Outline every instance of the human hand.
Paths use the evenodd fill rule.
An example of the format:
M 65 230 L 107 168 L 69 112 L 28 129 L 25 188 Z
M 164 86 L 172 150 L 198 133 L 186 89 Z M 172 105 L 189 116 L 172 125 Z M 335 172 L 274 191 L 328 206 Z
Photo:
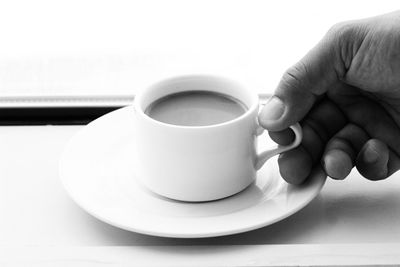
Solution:
M 289 183 L 300 184 L 308 177 L 314 165 L 321 163 L 326 174 L 335 179 L 344 179 L 355 166 L 364 177 L 371 180 L 378 180 L 386 178 L 400 169 L 400 11 L 362 20 L 346 22 L 335 25 L 317 45 L 302 59 L 284 74 L 273 96 L 261 112 L 259 118 L 260 124 L 269 131 L 270 137 L 277 143 L 285 145 L 292 141 L 294 135 L 287 127 L 299 121 L 303 128 L 303 140 L 300 146 L 290 151 L 281 154 L 278 161 L 281 175 Z

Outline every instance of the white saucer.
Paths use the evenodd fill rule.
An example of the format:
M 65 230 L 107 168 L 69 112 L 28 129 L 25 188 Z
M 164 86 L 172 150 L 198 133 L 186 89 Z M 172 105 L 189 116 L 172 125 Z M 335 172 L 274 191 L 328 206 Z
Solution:
M 306 184 L 299 186 L 288 185 L 279 175 L 276 158 L 272 158 L 258 173 L 257 181 L 243 191 L 231 197 L 212 202 L 194 203 L 188 203 L 176 201 L 161 197 L 144 188 L 135 178 L 132 153 L 134 149 L 132 139 L 135 130 L 132 121 L 132 107 L 126 107 L 110 113 L 92 122 L 77 133 L 67 145 L 60 161 L 60 176 L 67 191 L 75 202 L 93 216 L 107 223 L 123 229 L 150 235 L 169 237 L 190 238 L 220 236 L 243 232 L 266 226 L 281 220 L 296 212 L 308 204 L 320 191 L 326 179 L 325 175 L 320 169 L 315 170 Z M 267 136 L 262 136 L 260 144 L 265 142 Z M 266 142 L 272 145 L 272 140 Z

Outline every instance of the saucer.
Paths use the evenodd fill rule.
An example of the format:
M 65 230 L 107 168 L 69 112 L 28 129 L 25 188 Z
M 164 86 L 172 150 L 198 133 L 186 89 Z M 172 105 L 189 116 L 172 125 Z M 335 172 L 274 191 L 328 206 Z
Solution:
M 83 209 L 100 220 L 117 227 L 130 231 L 156 236 L 186 238 L 212 237 L 239 233 L 263 227 L 279 221 L 295 213 L 307 205 L 320 191 L 324 184 L 326 177 L 321 169 L 315 169 L 305 184 L 298 186 L 289 185 L 280 177 L 276 157 L 270 159 L 258 173 L 256 181 L 240 193 L 230 197 L 216 201 L 192 203 L 172 200 L 153 193 L 141 184 L 135 176 L 135 167 L 133 163 L 133 152 L 135 148 L 132 141 L 135 131 L 132 115 L 133 111 L 132 107 L 125 107 L 102 116 L 81 129 L 68 143 L 60 159 L 59 172 L 63 184 L 72 199 Z M 264 135 L 259 139 L 263 146 L 272 146 L 273 142 Z

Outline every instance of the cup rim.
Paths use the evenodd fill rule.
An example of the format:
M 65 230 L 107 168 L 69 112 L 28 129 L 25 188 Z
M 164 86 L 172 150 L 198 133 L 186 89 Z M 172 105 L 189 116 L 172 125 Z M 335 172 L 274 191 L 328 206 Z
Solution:
M 224 76 L 204 74 L 190 74 L 188 75 L 182 75 L 174 76 L 164 79 L 160 80 L 157 82 L 153 83 L 137 93 L 135 97 L 133 105 L 135 112 L 139 113 L 143 118 L 150 122 L 166 127 L 182 129 L 207 129 L 220 127 L 236 123 L 244 119 L 252 114 L 254 110 L 258 108 L 259 102 L 257 95 L 249 90 L 241 83 L 235 80 L 228 78 Z M 220 123 L 208 125 L 195 126 L 179 125 L 162 122 L 155 119 L 146 114 L 140 105 L 142 99 L 148 88 L 156 85 L 163 82 L 169 81 L 173 81 L 183 79 L 207 79 L 211 78 L 214 79 L 223 80 L 227 82 L 232 82 L 238 85 L 249 94 L 253 102 L 251 106 L 242 114 L 234 119 L 230 120 Z

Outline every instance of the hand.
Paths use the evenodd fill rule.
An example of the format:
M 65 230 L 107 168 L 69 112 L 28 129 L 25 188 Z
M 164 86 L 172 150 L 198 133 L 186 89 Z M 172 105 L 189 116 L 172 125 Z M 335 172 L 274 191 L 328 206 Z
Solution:
M 285 145 L 292 141 L 293 133 L 287 127 L 299 121 L 302 123 L 304 137 L 301 145 L 295 149 L 281 154 L 278 161 L 281 175 L 289 183 L 300 184 L 308 177 L 314 165 L 321 163 L 327 175 L 335 179 L 344 179 L 355 166 L 364 177 L 371 180 L 380 180 L 388 177 L 400 168 L 400 11 L 362 20 L 346 22 L 335 25 L 317 45 L 302 59 L 285 73 L 275 92 L 261 112 L 259 118 L 260 124 L 268 130 L 272 139 L 279 144 Z

